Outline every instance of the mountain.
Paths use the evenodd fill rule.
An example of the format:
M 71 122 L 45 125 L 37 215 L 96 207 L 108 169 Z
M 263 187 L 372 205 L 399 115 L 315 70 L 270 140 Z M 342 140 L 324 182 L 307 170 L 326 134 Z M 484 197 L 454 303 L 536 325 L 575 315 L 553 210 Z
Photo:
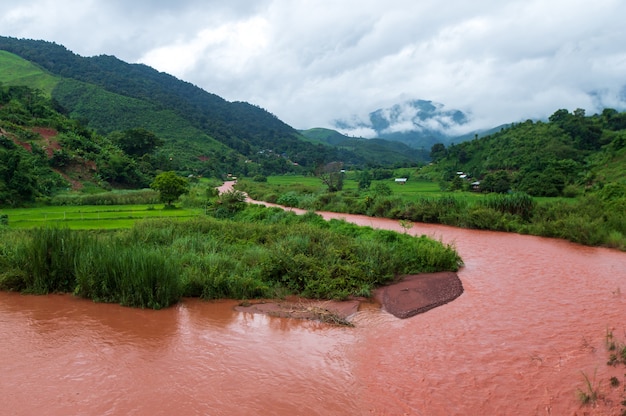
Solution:
M 369 139 L 349 137 L 340 133 L 335 130 L 322 128 L 315 128 L 299 131 L 303 136 L 314 142 L 323 143 L 340 148 L 352 150 L 356 153 L 367 155 L 373 160 L 377 160 L 377 163 L 370 162 L 370 165 L 382 166 L 403 165 L 409 166 L 417 161 L 421 162 L 425 162 L 429 160 L 429 152 L 424 150 L 418 150 L 400 142 L 381 139 Z
M 430 149 L 436 143 L 450 144 L 455 141 L 458 136 L 467 132 L 468 116 L 460 110 L 446 109 L 444 105 L 425 100 L 411 100 L 386 108 L 377 110 L 369 114 L 368 120 L 364 121 L 356 117 L 350 120 L 338 120 L 334 121 L 334 127 L 342 133 L 348 135 L 355 135 L 367 137 L 373 137 L 402 142 L 414 148 Z M 468 137 L 474 137 L 473 133 Z
M 170 167 L 182 174 L 218 174 L 216 164 L 224 170 L 221 174 L 277 174 L 313 168 L 318 163 L 338 160 L 358 165 L 377 161 L 377 156 L 369 154 L 360 154 L 358 149 L 349 150 L 322 143 L 312 143 L 291 127 L 264 109 L 246 102 L 230 102 L 189 83 L 141 64 L 130 64 L 108 55 L 82 57 L 55 43 L 45 41 L 0 37 L 0 82 L 10 85 L 23 85 L 40 89 L 52 99 L 58 110 L 103 135 L 136 128 L 147 129 L 165 141 L 159 151 L 171 161 Z

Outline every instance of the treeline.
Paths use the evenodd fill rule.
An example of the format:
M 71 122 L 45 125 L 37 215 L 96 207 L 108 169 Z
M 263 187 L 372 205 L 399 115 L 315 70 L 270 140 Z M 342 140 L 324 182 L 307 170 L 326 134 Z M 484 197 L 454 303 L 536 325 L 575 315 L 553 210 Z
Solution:
M 611 247 L 626 250 L 626 185 L 614 182 L 575 198 L 555 198 L 539 200 L 524 193 L 516 192 L 500 194 L 471 195 L 467 192 L 445 192 L 442 196 L 408 195 L 394 195 L 393 189 L 387 184 L 389 179 L 370 184 L 358 178 L 359 184 L 367 184 L 357 190 L 353 187 L 336 192 L 328 192 L 323 186 L 309 187 L 301 185 L 281 186 L 247 180 L 239 180 L 236 188 L 248 193 L 250 198 L 313 211 L 327 211 L 366 215 L 376 217 L 395 219 L 406 225 L 410 225 L 414 222 L 435 223 L 474 229 L 503 231 L 559 238 L 586 245 Z M 358 175 L 372 177 L 372 172 Z

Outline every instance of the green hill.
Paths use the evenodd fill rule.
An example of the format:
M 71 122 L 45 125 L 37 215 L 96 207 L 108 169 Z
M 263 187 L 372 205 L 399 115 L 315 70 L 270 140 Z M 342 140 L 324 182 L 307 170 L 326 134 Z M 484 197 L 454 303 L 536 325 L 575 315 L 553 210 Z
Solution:
M 151 130 L 165 141 L 162 151 L 171 154 L 176 169 L 183 173 L 204 172 L 208 160 L 227 161 L 229 173 L 244 174 L 274 174 L 313 168 L 316 164 L 338 160 L 350 165 L 362 165 L 375 162 L 380 158 L 370 150 L 361 151 L 360 147 L 342 148 L 306 140 L 300 133 L 260 107 L 244 102 L 230 102 L 188 83 L 144 65 L 126 63 L 112 56 L 80 57 L 62 46 L 51 42 L 0 37 L 0 67 L 6 75 L 4 83 L 39 88 L 47 92 L 66 114 L 105 135 L 115 131 L 139 127 Z M 385 161 L 405 164 L 408 156 L 398 153 L 385 156 Z M 20 63 L 17 55 L 25 60 Z M 10 66 L 15 70 L 5 71 Z M 19 70 L 20 65 L 27 69 Z
M 609 183 L 619 183 L 626 185 L 626 115 L 611 109 L 606 109 L 599 115 L 585 116 L 584 110 L 578 109 L 571 113 L 566 110 L 557 110 L 547 122 L 534 122 L 530 120 L 516 124 L 488 136 L 451 146 L 434 145 L 431 152 L 434 164 L 422 170 L 422 174 L 427 175 L 434 179 L 453 180 L 460 171 L 472 181 L 480 181 L 482 190 L 504 192 L 511 189 L 537 196 L 557 196 L 577 194 L 592 188 L 600 188 Z
M 26 85 L 43 91 L 46 95 L 50 96 L 60 79 L 44 71 L 40 68 L 32 63 L 4 50 L 0 50 L 0 83 L 8 85 Z

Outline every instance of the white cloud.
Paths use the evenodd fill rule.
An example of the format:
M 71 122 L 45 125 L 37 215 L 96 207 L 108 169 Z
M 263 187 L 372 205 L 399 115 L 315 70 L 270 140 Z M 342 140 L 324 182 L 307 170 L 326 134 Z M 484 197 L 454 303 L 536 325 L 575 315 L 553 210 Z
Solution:
M 592 4 L 579 0 L 448 1 L 444 4 L 434 0 L 342 0 L 317 0 L 209 1 L 193 0 L 167 1 L 85 0 L 27 0 L 0 4 L 0 25 L 3 35 L 55 41 L 82 55 L 110 54 L 131 62 L 144 62 L 231 100 L 244 100 L 262 106 L 296 128 L 331 125 L 332 120 L 357 116 L 364 120 L 371 111 L 412 99 L 429 99 L 472 114 L 471 126 L 486 127 L 522 119 L 545 117 L 560 108 L 584 108 L 591 114 L 603 104 L 625 109 L 624 94 L 626 59 L 626 24 L 626 2 L 619 0 L 597 0 Z

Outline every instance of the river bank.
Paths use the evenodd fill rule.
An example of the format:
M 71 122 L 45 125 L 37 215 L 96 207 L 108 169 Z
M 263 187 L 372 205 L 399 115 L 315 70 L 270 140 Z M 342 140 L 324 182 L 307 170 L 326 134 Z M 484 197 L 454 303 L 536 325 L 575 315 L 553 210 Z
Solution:
M 331 316 L 341 322 L 347 323 L 350 317 L 359 310 L 361 302 L 376 302 L 386 311 L 396 317 L 403 319 L 408 318 L 453 301 L 463 293 L 463 285 L 455 272 L 440 272 L 415 275 L 399 276 L 394 283 L 378 288 L 374 291 L 372 299 L 361 298 L 344 301 L 318 301 L 300 298 L 277 301 L 247 302 L 237 307 L 237 311 L 252 313 L 263 313 L 283 317 L 324 320 Z M 218 188 L 219 194 L 232 191 L 236 181 L 228 181 Z M 246 196 L 246 202 L 251 203 L 284 208 L 279 205 L 253 200 Z M 286 208 L 299 214 L 306 214 L 305 210 Z

